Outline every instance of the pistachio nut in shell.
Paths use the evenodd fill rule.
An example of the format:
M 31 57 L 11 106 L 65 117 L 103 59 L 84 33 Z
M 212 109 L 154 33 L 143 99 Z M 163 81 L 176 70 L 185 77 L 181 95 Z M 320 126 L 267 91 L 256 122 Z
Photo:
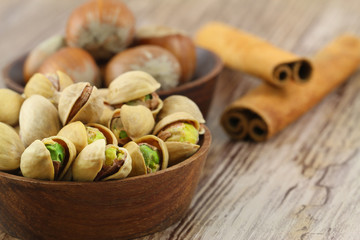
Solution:
M 145 106 L 150 109 L 155 117 L 161 109 L 163 105 L 162 101 L 156 93 L 155 91 L 160 88 L 160 85 L 152 76 L 145 72 L 141 71 L 130 71 L 119 76 L 110 84 L 109 88 L 109 92 L 107 97 L 106 102 L 116 108 L 120 108 L 123 104 L 132 105 L 141 105 Z
M 132 160 L 130 155 L 126 149 L 111 144 L 106 146 L 105 140 L 101 139 L 90 144 L 83 149 L 77 157 L 74 162 L 72 166 L 72 175 L 74 181 L 101 181 L 113 179 L 119 179 L 127 177 L 130 172 L 131 172 Z
M 123 146 L 125 144 L 131 140 L 126 131 L 123 124 L 120 114 L 120 109 L 117 109 L 113 111 L 109 121 L 108 123 L 108 127 L 113 133 L 117 139 L 119 145 Z
M 65 126 L 58 132 L 57 136 L 61 136 L 66 138 L 70 140 L 75 146 L 78 154 L 89 144 L 95 141 L 95 140 L 104 139 L 106 140 L 107 144 L 113 144 L 117 145 L 117 141 L 114 135 L 109 129 L 104 126 L 100 125 L 101 124 L 92 123 L 85 125 L 81 121 L 77 121 L 69 124 Z
M 45 74 L 37 73 L 32 76 L 27 83 L 24 89 L 24 94 L 26 98 L 27 98 L 33 95 L 39 95 L 43 96 L 48 99 L 53 103 L 57 105 L 60 97 L 60 92 L 65 88 L 73 83 L 70 77 L 66 74 L 60 71 L 55 72 L 57 73 L 49 74 Z
M 86 125 L 88 136 L 88 142 L 89 144 L 94 141 L 92 139 L 91 141 L 91 134 L 89 133 L 93 133 L 92 135 L 94 135 L 94 133 L 91 129 L 95 129 L 95 136 L 93 139 L 97 139 L 96 135 L 98 135 L 97 131 L 101 133 L 105 138 L 106 142 L 106 144 L 118 145 L 117 139 L 116 137 L 111 130 L 103 125 L 96 123 L 88 123 Z
M 12 126 L 16 126 L 18 124 L 19 120 L 19 113 L 22 105 L 25 99 L 19 94 L 9 89 L 2 88 L 1 90 L 0 88 L 0 122 L 2 122 Z
M 29 80 L 31 76 L 37 72 L 39 68 L 45 60 L 60 49 L 66 46 L 65 40 L 63 36 L 57 35 L 56 35 L 47 39 L 42 42 L 32 50 L 30 52 L 26 58 L 23 69 L 25 82 Z
M 148 73 L 156 79 L 161 85 L 161 89 L 166 90 L 174 87 L 178 85 L 181 74 L 181 67 L 178 60 L 176 58 L 172 53 L 164 48 L 154 45 L 140 45 L 142 46 L 133 47 L 125 50 L 119 53 L 112 58 L 107 65 L 105 71 L 105 85 L 109 86 L 114 79 L 120 75 L 129 71 L 143 71 Z
M 169 152 L 169 165 L 173 165 L 185 159 L 193 154 L 201 147 L 197 144 L 199 140 L 199 134 L 200 124 L 194 117 L 189 114 L 185 112 L 176 112 L 165 117 L 155 125 L 154 133 L 165 142 Z
M 118 76 L 109 86 L 109 91 L 108 96 L 106 100 L 111 105 L 115 105 L 127 102 L 144 96 L 152 93 L 159 89 L 161 85 L 149 74 L 145 72 L 141 71 L 129 71 Z
M 19 118 L 20 132 L 20 136 L 23 143 L 25 147 L 29 146 L 34 140 L 41 139 L 52 136 L 55 136 L 61 128 L 61 124 L 59 120 L 58 113 L 56 108 L 49 100 L 42 96 L 38 95 L 34 95 L 25 100 L 21 108 Z
M 165 117 L 173 113 L 178 112 L 186 112 L 193 116 L 200 123 L 204 123 L 206 122 L 199 108 L 195 102 L 189 98 L 185 96 L 179 95 L 174 95 L 167 97 L 163 102 L 163 106 L 160 112 L 157 117 L 159 121 Z
M 0 170 L 5 171 L 9 171 L 14 170 L 19 168 L 21 155 L 24 151 L 24 147 L 20 139 L 20 138 L 14 129 L 10 126 L 4 123 L 0 122 Z
M 44 180 L 62 180 L 65 175 L 66 175 L 68 170 L 76 156 L 76 149 L 72 142 L 65 138 L 57 136 L 53 136 L 55 137 L 46 138 L 42 140 L 36 140 L 29 146 L 25 150 L 21 157 L 20 166 L 21 172 L 23 175 L 25 177 Z
M 98 122 L 99 123 L 105 126 L 108 126 L 108 124 L 110 120 L 112 117 L 114 110 L 115 109 L 111 106 L 105 103 L 104 102 L 103 108 L 103 112 Z
M 165 143 L 159 138 L 153 135 L 146 135 L 134 141 L 129 142 L 124 146 L 128 151 L 132 158 L 132 170 L 129 176 L 136 176 L 150 173 L 159 171 L 159 170 L 167 168 L 168 164 L 169 155 Z
M 123 145 L 132 139 L 133 140 L 141 137 L 150 133 L 155 125 L 155 122 L 151 112 L 149 109 L 141 105 L 137 106 L 132 106 L 124 105 L 119 109 L 115 110 L 111 119 L 109 123 L 109 128 L 114 134 L 118 140 L 119 144 Z
M 58 106 L 59 114 L 62 123 L 65 125 L 75 121 L 81 121 L 84 123 L 97 122 L 100 118 L 102 114 L 103 108 L 103 101 L 97 92 L 97 88 L 92 86 L 88 83 L 84 82 L 80 82 L 69 86 L 65 88 L 61 95 Z

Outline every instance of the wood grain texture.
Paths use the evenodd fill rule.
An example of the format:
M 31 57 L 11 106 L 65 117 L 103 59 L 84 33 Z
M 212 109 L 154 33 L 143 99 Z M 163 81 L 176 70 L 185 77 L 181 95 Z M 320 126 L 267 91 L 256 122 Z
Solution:
M 358 239 L 360 232 L 359 224 L 360 220 L 360 183 L 359 179 L 360 167 L 360 134 L 359 130 L 360 108 L 360 75 L 359 70 L 344 84 L 329 95 L 310 111 L 269 141 L 262 143 L 234 142 L 230 141 L 219 125 L 219 118 L 226 105 L 238 98 L 249 90 L 261 83 L 258 79 L 226 68 L 220 77 L 210 111 L 207 120 L 213 136 L 213 142 L 200 183 L 187 215 L 183 219 L 164 231 L 142 238 L 143 240 L 166 239 L 347 239 Z M 305 0 L 301 1 L 293 0 L 230 0 L 226 1 L 214 0 L 174 0 L 170 1 L 154 0 L 150 1 L 128 0 L 126 2 L 136 15 L 138 25 L 162 23 L 185 30 L 193 35 L 199 27 L 211 20 L 223 21 L 265 39 L 271 43 L 297 55 L 310 56 L 332 39 L 345 32 L 351 32 L 360 36 L 360 2 L 356 0 Z M 0 34 L 1 38 L 0 51 L 2 55 L 0 59 L 0 68 L 10 61 L 33 47 L 46 37 L 63 31 L 67 17 L 73 7 L 85 1 L 1 0 L 0 5 Z M 2 239 L 13 239 L 4 233 Z

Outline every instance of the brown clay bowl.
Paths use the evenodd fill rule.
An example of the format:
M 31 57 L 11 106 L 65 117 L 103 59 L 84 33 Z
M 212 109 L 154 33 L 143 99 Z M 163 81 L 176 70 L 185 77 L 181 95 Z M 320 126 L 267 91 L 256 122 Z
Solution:
M 125 239 L 138 237 L 162 230 L 181 219 L 187 211 L 199 180 L 201 173 L 211 142 L 211 135 L 209 129 L 205 127 L 206 131 L 200 140 L 200 149 L 191 157 L 178 164 L 156 173 L 119 180 L 103 182 L 61 182 L 36 180 L 0 172 L 0 228 L 12 236 L 23 239 L 85 239 L 89 240 L 112 239 Z
M 217 78 L 223 67 L 223 63 L 219 57 L 212 52 L 199 47 L 197 47 L 197 66 L 192 80 L 187 83 L 170 90 L 157 92 L 163 99 L 171 95 L 183 95 L 188 97 L 194 101 L 199 107 L 205 117 L 206 117 L 212 100 Z M 23 66 L 27 55 L 25 55 L 12 62 L 3 69 L 3 75 L 5 83 L 9 88 L 21 93 L 24 91 L 25 82 L 23 76 Z

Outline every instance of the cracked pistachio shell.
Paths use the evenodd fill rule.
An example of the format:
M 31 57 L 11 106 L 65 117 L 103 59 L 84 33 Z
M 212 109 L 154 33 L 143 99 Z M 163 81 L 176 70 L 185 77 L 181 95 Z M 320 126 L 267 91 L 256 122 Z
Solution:
M 34 140 L 41 139 L 52 136 L 56 135 L 60 129 L 61 125 L 59 119 L 57 110 L 54 106 L 49 100 L 42 96 L 38 95 L 33 95 L 24 101 L 20 111 L 19 121 L 20 129 L 20 136 L 23 143 L 26 147 L 30 145 Z
M 145 72 L 141 71 L 129 71 L 117 77 L 109 86 L 109 93 L 107 98 L 107 102 L 111 105 L 121 104 L 144 96 L 153 92 L 160 88 L 161 85 L 149 74 Z
M 127 150 L 126 148 L 116 146 L 117 148 L 122 150 L 126 155 L 124 164 L 121 167 L 118 172 L 103 179 L 103 181 L 110 180 L 120 179 L 125 178 L 129 175 L 132 169 L 132 160 L 131 156 Z
M 73 83 L 69 76 L 64 73 L 60 71 L 55 72 L 57 73 L 51 74 L 46 75 L 39 73 L 34 74 L 30 79 L 26 85 L 24 90 L 24 94 L 26 98 L 27 98 L 33 95 L 39 95 L 43 96 L 48 99 L 53 103 L 57 105 L 59 100 L 60 95 L 60 91 L 61 91 L 65 88 Z
M 159 103 L 156 109 L 151 111 L 153 115 L 153 116 L 155 120 L 157 116 L 163 107 L 163 102 L 160 98 L 159 96 Z
M 94 122 L 98 122 L 102 114 L 103 108 L 103 99 L 99 96 L 97 88 L 93 86 L 89 98 L 80 106 L 78 106 L 78 109 L 72 119 L 69 119 L 69 116 L 74 106 L 77 106 L 78 100 L 83 100 L 83 92 L 86 87 L 90 87 L 90 84 L 85 82 L 81 82 L 79 83 L 73 84 L 64 89 L 62 93 L 60 98 L 58 107 L 59 111 L 59 115 L 62 123 L 65 125 L 72 122 L 77 121 L 81 121 L 85 123 Z
M 169 165 L 171 166 L 178 163 L 183 160 L 187 158 L 193 154 L 198 150 L 200 146 L 196 144 L 184 142 L 165 142 L 169 153 Z M 198 131 L 201 130 L 199 122 L 191 115 L 185 112 L 175 112 L 165 117 L 159 121 L 155 128 L 153 132 L 155 135 L 172 123 L 181 122 L 187 122 L 193 124 Z
M 160 112 L 157 116 L 159 121 L 165 117 L 173 113 L 178 112 L 186 112 L 193 116 L 199 123 L 204 123 L 206 122 L 198 106 L 189 98 L 185 96 L 179 95 L 174 95 L 167 97 L 163 102 L 163 106 Z
M 20 138 L 14 129 L 10 126 L 4 123 L 0 122 L 0 170 L 5 171 L 14 170 L 18 168 L 19 168 L 21 155 L 24 151 L 24 147 L 20 139 Z
M 87 134 L 85 126 L 82 122 L 78 121 L 76 121 L 64 126 L 58 133 L 57 136 L 65 137 L 66 138 L 70 140 L 75 146 L 77 153 L 80 153 L 82 149 L 86 147 L 87 145 Z
M 184 160 L 194 154 L 200 147 L 199 145 L 190 143 L 182 142 L 165 142 L 166 145 L 169 153 L 169 166 L 175 165 L 176 164 Z
M 53 136 L 55 137 L 46 138 L 41 141 L 36 139 L 30 146 L 28 146 L 25 150 L 21 157 L 20 168 L 23 175 L 25 177 L 44 180 L 62 180 L 65 175 L 66 175 L 68 170 L 76 156 L 76 149 L 72 142 L 65 138 L 57 136 Z M 48 140 L 52 140 L 58 143 L 64 148 L 65 152 L 65 159 L 64 161 L 66 164 L 63 169 L 58 178 L 59 179 L 55 179 L 55 172 L 53 162 L 50 153 L 45 145 Z
M 96 123 L 88 123 L 86 126 L 97 128 L 105 137 L 106 139 L 106 144 L 109 144 L 118 145 L 118 143 L 117 139 L 113 133 L 110 129 L 100 124 Z
M 99 124 L 93 123 L 88 124 L 85 126 L 82 122 L 78 121 L 76 121 L 65 126 L 58 132 L 57 136 L 61 136 L 66 138 L 68 139 L 75 145 L 77 153 L 80 153 L 88 144 L 88 139 L 86 127 L 87 126 L 93 127 L 99 129 L 99 131 L 103 133 L 105 137 L 108 144 L 113 144 L 117 145 L 117 140 L 113 133 L 106 127 Z
M 101 139 L 90 144 L 83 149 L 75 160 L 72 166 L 72 175 L 74 181 L 94 181 L 97 175 L 101 170 L 105 162 L 105 156 L 106 144 L 104 139 Z M 130 155 L 125 148 L 121 148 L 126 154 L 125 162 L 118 172 L 114 174 L 103 179 L 102 180 L 118 179 L 126 177 L 130 173 L 131 169 L 132 160 Z
M 166 169 L 168 165 L 169 155 L 167 148 L 164 142 L 159 138 L 153 135 L 146 135 L 134 141 L 132 141 L 128 143 L 124 146 L 128 151 L 131 156 L 132 160 L 132 169 L 129 175 L 129 177 L 147 174 L 147 171 L 144 158 L 140 150 L 140 148 L 138 144 L 142 143 L 146 143 L 159 149 L 160 149 L 162 158 L 161 160 L 162 164 L 161 165 L 161 169 Z
M 22 105 L 25 99 L 19 94 L 9 89 L 0 89 L 0 122 L 2 122 L 12 126 L 16 126 L 18 124 L 19 120 L 19 113 Z
M 186 122 L 191 123 L 199 132 L 200 126 L 200 125 L 198 121 L 193 116 L 186 112 L 175 112 L 165 117 L 157 123 L 154 129 L 153 134 L 156 135 L 163 129 L 169 125 L 176 122 Z
M 153 116 L 150 110 L 147 108 L 143 106 L 133 106 L 123 105 L 120 109 L 120 117 L 127 135 L 133 140 L 141 137 L 150 133 L 154 127 L 155 123 Z
M 114 109 L 110 106 L 110 105 L 104 104 L 103 108 L 103 112 L 98 122 L 103 125 L 107 127 L 110 120 L 112 117 Z

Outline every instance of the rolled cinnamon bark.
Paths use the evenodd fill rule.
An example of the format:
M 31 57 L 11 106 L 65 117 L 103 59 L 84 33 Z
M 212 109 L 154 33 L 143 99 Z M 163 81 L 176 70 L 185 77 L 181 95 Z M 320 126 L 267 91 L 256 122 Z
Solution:
M 230 137 L 237 140 L 249 138 L 255 141 L 264 141 L 277 133 L 314 106 L 330 92 L 346 80 L 358 67 L 360 63 L 360 38 L 349 35 L 342 35 L 334 40 L 316 54 L 312 61 L 314 68 L 312 80 L 304 84 L 297 84 L 290 82 L 282 88 L 273 87 L 267 84 L 262 84 L 234 102 L 226 108 L 221 118 L 221 124 Z
M 276 47 L 265 41 L 255 36 L 219 22 L 211 22 L 198 30 L 195 39 L 196 44 L 212 51 L 219 55 L 223 60 L 226 66 L 259 77 L 265 81 L 276 86 L 283 86 L 290 80 L 297 82 L 305 82 L 309 80 L 312 72 L 312 65 L 307 59 L 299 57 L 293 54 Z

